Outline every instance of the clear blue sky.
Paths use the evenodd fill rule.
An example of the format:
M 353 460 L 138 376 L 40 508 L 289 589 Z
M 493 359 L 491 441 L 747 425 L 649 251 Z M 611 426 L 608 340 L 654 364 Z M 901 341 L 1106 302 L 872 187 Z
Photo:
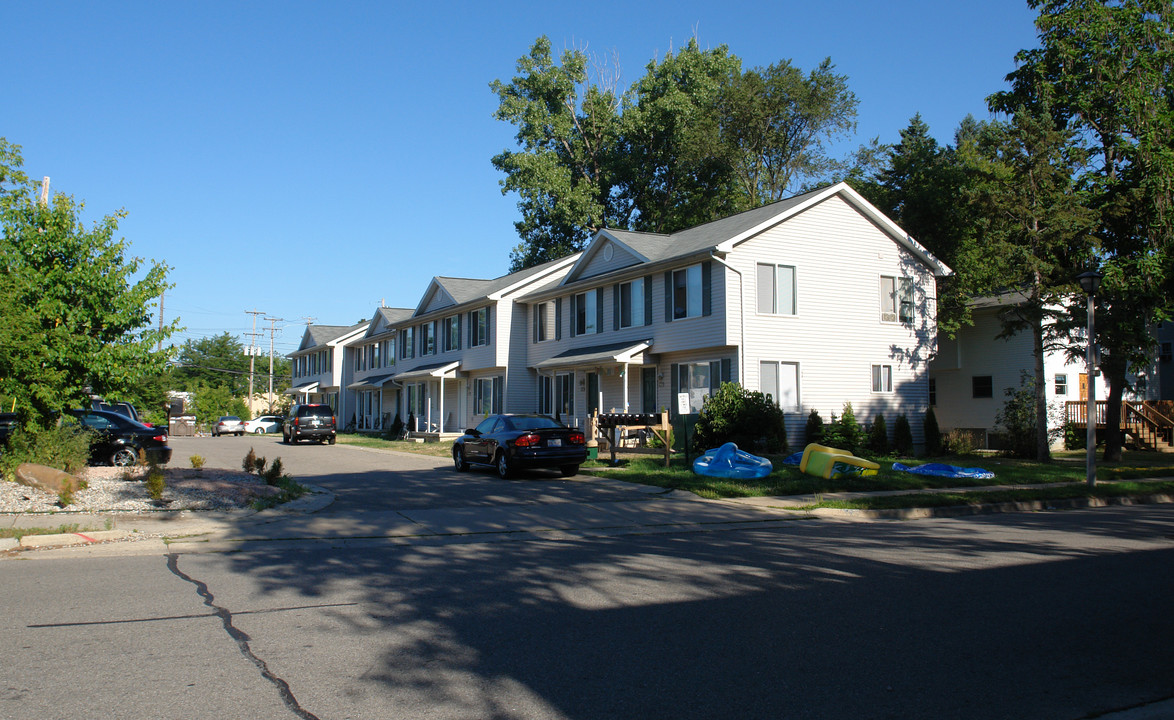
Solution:
M 495 120 L 491 80 L 513 78 L 516 60 L 544 33 L 558 50 L 571 45 L 618 58 L 624 89 L 643 74 L 646 63 L 696 35 L 704 48 L 724 44 L 750 68 L 786 59 L 807 71 L 829 56 L 859 99 L 858 135 L 842 147 L 845 152 L 874 137 L 890 143 L 919 111 L 936 137 L 946 143 L 967 113 L 987 119 L 985 96 L 1003 88 L 1016 50 L 1037 45 L 1033 14 L 1023 0 L 956 1 L 716 2 L 709 1 L 560 3 L 224 1 L 43 1 L 0 4 L 6 59 L 0 94 L 0 135 L 21 146 L 29 177 L 51 176 L 52 188 L 84 200 L 90 221 L 123 208 L 129 214 L 119 227 L 133 254 L 172 266 L 164 314 L 187 328 L 176 340 L 250 331 L 252 308 L 283 319 L 275 346 L 283 354 L 296 348 L 308 316 L 320 324 L 347 325 L 369 317 L 379 304 L 414 308 L 432 275 L 491 278 L 505 273 L 515 244 L 516 197 L 502 195 L 489 158 L 513 144 L 513 127 Z

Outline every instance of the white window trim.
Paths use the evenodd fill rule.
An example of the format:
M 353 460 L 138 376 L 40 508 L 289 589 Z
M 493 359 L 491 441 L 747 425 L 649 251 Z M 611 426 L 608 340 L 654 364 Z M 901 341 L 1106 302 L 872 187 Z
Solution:
M 872 363 L 870 370 L 870 388 L 872 394 L 894 394 L 894 388 L 893 365 L 884 363 Z M 877 368 L 881 370 L 880 380 L 881 382 L 881 389 L 877 390 L 876 375 Z M 886 376 L 885 369 L 887 369 L 887 378 Z
M 756 263 L 755 272 L 755 280 L 756 284 L 755 293 L 755 308 L 756 314 L 771 317 L 795 317 L 799 316 L 798 299 L 798 275 L 796 266 L 783 263 Z M 763 311 L 759 306 L 760 290 L 757 286 L 759 267 L 771 267 L 774 272 L 774 283 L 772 287 L 772 301 L 776 309 L 779 304 L 779 292 L 778 273 L 780 268 L 786 268 L 791 270 L 792 280 L 792 291 L 791 304 L 794 312 L 784 313 L 776 310 L 770 311 Z

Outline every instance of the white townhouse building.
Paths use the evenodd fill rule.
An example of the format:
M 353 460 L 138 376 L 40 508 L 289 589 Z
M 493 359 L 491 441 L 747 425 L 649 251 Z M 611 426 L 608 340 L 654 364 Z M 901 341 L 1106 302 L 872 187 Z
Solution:
M 378 308 L 370 322 L 331 331 L 332 339 L 307 335 L 295 357 L 342 345 L 347 353 L 335 353 L 331 376 L 295 375 L 295 393 L 345 390 L 338 423 L 366 430 L 384 428 L 398 415 L 411 431 L 432 436 L 461 432 L 494 412 L 544 412 L 583 428 L 591 411 L 676 412 L 676 394 L 688 393 L 692 412 L 725 380 L 768 393 L 786 412 L 789 440 L 800 443 L 808 412 L 816 408 L 827 421 L 850 401 L 860 422 L 870 423 L 876 413 L 907 415 L 918 443 L 930 394 L 928 364 L 936 349 L 936 279 L 951 271 L 844 182 L 669 235 L 610 230 L 598 231 L 584 252 L 491 280 L 434 276 L 414 310 Z
M 391 376 L 392 390 L 398 394 L 398 402 L 382 406 L 392 422 L 397 413 L 412 433 L 461 433 L 491 413 L 533 410 L 526 404 L 532 397 L 533 378 L 525 363 L 526 318 L 524 309 L 517 306 L 516 299 L 524 293 L 558 282 L 579 256 L 574 255 L 490 280 L 434 276 L 412 315 L 388 326 L 397 335 L 395 373 Z
M 397 324 L 410 319 L 414 311 L 409 308 L 389 308 L 381 306 L 375 310 L 365 332 L 348 343 L 345 348 L 344 363 L 349 370 L 349 377 L 346 385 L 347 407 L 352 408 L 351 415 L 338 418 L 343 428 L 353 427 L 357 431 L 378 431 L 389 427 L 394 418 L 399 402 L 398 385 L 391 380 L 397 370 L 396 361 L 398 334 L 396 328 Z
M 841 183 L 669 235 L 601 230 L 560 281 L 519 298 L 529 320 L 525 352 L 518 353 L 530 374 L 527 395 L 516 394 L 510 408 L 556 414 L 566 423 L 582 427 L 593 410 L 638 412 L 677 411 L 676 394 L 688 392 L 691 411 L 698 412 L 704 397 L 726 380 L 769 394 L 785 411 L 790 442 L 800 442 L 808 413 L 816 408 L 827 421 L 850 402 L 859 421 L 869 423 L 876 413 L 908 416 L 917 442 L 922 442 L 922 419 L 929 403 L 928 364 L 936 349 L 936 278 L 952 272 L 846 184 Z
M 287 356 L 291 361 L 292 384 L 285 392 L 292 395 L 295 403 L 326 403 L 333 408 L 341 426 L 344 416 L 350 411 L 347 394 L 342 392 L 345 382 L 344 349 L 347 343 L 363 335 L 370 323 L 364 322 L 349 326 L 307 325 L 297 350 Z

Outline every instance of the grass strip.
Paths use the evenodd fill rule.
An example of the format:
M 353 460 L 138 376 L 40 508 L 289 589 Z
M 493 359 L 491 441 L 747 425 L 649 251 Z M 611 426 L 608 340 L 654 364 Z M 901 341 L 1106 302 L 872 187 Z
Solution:
M 1091 489 L 1084 485 L 1025 489 L 991 490 L 968 492 L 912 493 L 912 494 L 865 497 L 850 499 L 831 499 L 809 505 L 799 509 L 831 508 L 836 509 L 879 510 L 938 507 L 972 506 L 1014 502 L 1083 499 L 1104 499 L 1174 494 L 1174 481 L 1145 482 L 1118 481 L 1114 482 L 1102 482 Z
M 76 524 L 64 524 L 54 528 L 0 528 L 0 538 L 8 539 L 9 538 L 18 540 L 25 536 L 40 535 L 46 535 L 69 534 L 79 532 L 80 525 Z M 88 529 L 84 531 L 96 530 L 94 529 Z

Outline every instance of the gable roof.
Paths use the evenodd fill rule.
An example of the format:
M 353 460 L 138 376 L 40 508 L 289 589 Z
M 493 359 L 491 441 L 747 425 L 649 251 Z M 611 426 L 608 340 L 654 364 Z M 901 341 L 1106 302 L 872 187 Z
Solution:
M 588 277 L 582 273 L 600 248 L 608 242 L 618 243 L 642 260 L 641 264 L 648 265 L 710 252 L 720 254 L 727 253 L 743 242 L 834 196 L 839 196 L 871 220 L 883 231 L 921 260 L 939 276 L 949 275 L 953 272 L 847 184 L 842 182 L 670 234 L 646 233 L 612 229 L 605 229 L 598 232 L 561 284 L 568 285 Z
M 364 321 L 351 326 L 318 325 L 308 324 L 298 348 L 292 355 L 307 350 L 326 345 L 334 344 L 341 339 L 346 339 L 351 335 L 359 331 L 366 331 L 369 322 Z
M 439 294 L 448 301 L 441 306 L 445 308 L 458 306 L 483 300 L 498 300 L 529 284 L 539 282 L 544 278 L 574 263 L 581 255 L 577 253 L 492 279 L 461 278 L 444 276 L 434 276 L 411 317 L 427 314 L 440 308 L 431 308 L 435 297 Z
M 376 309 L 365 335 L 366 337 L 370 337 L 382 334 L 390 330 L 395 324 L 408 319 L 412 316 L 414 311 L 409 308 L 390 308 L 381 306 Z

